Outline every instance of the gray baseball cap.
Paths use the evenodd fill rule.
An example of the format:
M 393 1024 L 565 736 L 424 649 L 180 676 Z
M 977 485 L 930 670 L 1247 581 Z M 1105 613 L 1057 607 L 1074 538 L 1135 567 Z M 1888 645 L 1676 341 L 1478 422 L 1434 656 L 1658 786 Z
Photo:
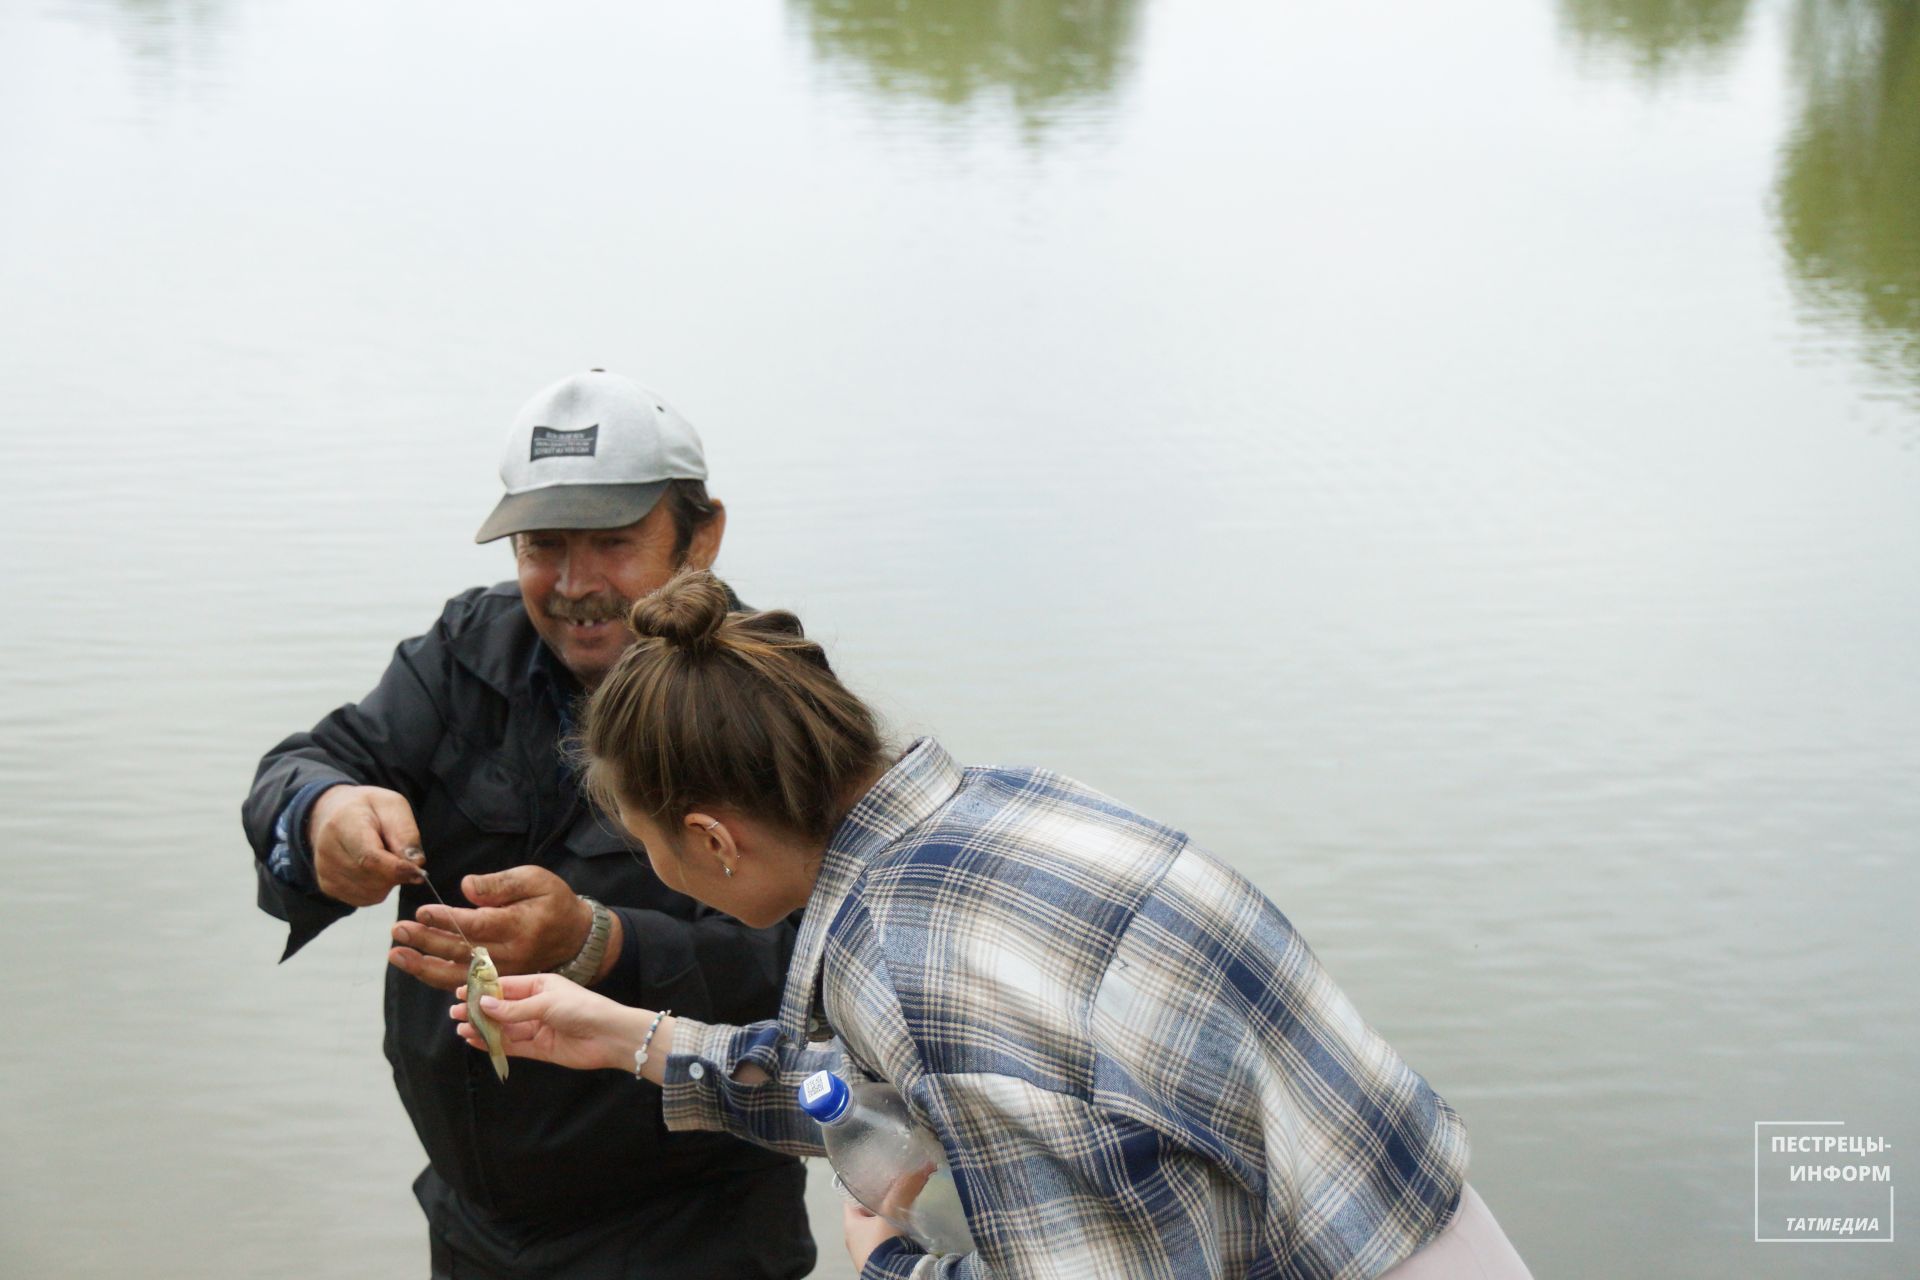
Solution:
M 535 529 L 598 529 L 623 527 L 642 518 L 656 505 L 672 479 L 707 479 L 702 443 L 690 424 L 655 393 L 624 377 L 597 369 L 561 380 L 539 392 L 521 408 L 509 432 L 499 471 L 507 492 L 476 534 L 478 544 Z

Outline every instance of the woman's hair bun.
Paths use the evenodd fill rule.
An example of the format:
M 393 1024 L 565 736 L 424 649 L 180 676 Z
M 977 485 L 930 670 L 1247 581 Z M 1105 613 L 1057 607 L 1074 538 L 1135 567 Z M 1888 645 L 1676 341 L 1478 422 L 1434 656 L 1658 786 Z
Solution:
M 689 653 L 704 653 L 714 648 L 720 630 L 732 606 L 726 586 L 708 570 L 683 569 L 654 592 L 634 603 L 629 615 L 629 625 L 640 638 L 657 637 Z

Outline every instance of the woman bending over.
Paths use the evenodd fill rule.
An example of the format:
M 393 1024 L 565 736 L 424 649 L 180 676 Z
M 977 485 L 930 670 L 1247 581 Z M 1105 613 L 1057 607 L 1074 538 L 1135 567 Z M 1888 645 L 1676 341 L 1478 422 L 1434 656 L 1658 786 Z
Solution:
M 553 975 L 508 976 L 482 1009 L 504 1028 L 508 1053 L 577 1068 L 629 1068 L 651 1032 L 642 1075 L 662 1087 L 670 1128 L 722 1130 L 797 1155 L 822 1155 L 820 1129 L 796 1104 L 796 1084 L 820 1068 L 890 1082 L 945 1148 L 977 1252 L 933 1259 L 878 1218 L 849 1210 L 848 1243 L 863 1277 L 1311 1277 L 1372 1278 L 1419 1254 L 1399 1275 L 1524 1276 L 1526 1271 L 1464 1180 L 1469 1145 L 1457 1115 L 1361 1018 L 1278 909 L 1242 877 L 1171 830 L 1053 772 L 961 767 L 930 738 L 891 758 L 867 707 L 841 684 L 791 613 L 728 614 L 726 589 L 707 572 L 685 573 L 632 610 L 638 641 L 594 693 L 583 729 L 588 788 L 640 840 L 663 883 L 759 927 L 806 908 L 779 1019 L 744 1027 L 714 1026 L 619 1005 Z M 479 1041 L 459 1004 L 460 1033 Z

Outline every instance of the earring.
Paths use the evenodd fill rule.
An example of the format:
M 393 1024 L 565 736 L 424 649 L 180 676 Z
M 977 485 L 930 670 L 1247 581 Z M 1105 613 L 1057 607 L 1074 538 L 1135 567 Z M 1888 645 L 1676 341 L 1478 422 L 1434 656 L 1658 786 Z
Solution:
M 723 862 L 722 866 L 724 875 L 728 878 L 732 878 L 734 874 L 734 870 L 732 866 L 728 865 Z M 711 820 L 704 824 L 704 829 L 710 832 L 717 828 L 720 824 L 716 820 Z

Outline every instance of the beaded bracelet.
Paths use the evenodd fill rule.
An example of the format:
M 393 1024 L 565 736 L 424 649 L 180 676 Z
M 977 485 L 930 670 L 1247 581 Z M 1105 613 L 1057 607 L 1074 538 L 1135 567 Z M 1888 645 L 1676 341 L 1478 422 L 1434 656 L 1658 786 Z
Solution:
M 643 1079 L 642 1068 L 649 1059 L 648 1050 L 656 1032 L 664 1018 L 671 1015 L 672 1010 L 660 1010 L 656 1015 L 640 1046 L 634 1053 L 634 1073 L 637 1079 Z

